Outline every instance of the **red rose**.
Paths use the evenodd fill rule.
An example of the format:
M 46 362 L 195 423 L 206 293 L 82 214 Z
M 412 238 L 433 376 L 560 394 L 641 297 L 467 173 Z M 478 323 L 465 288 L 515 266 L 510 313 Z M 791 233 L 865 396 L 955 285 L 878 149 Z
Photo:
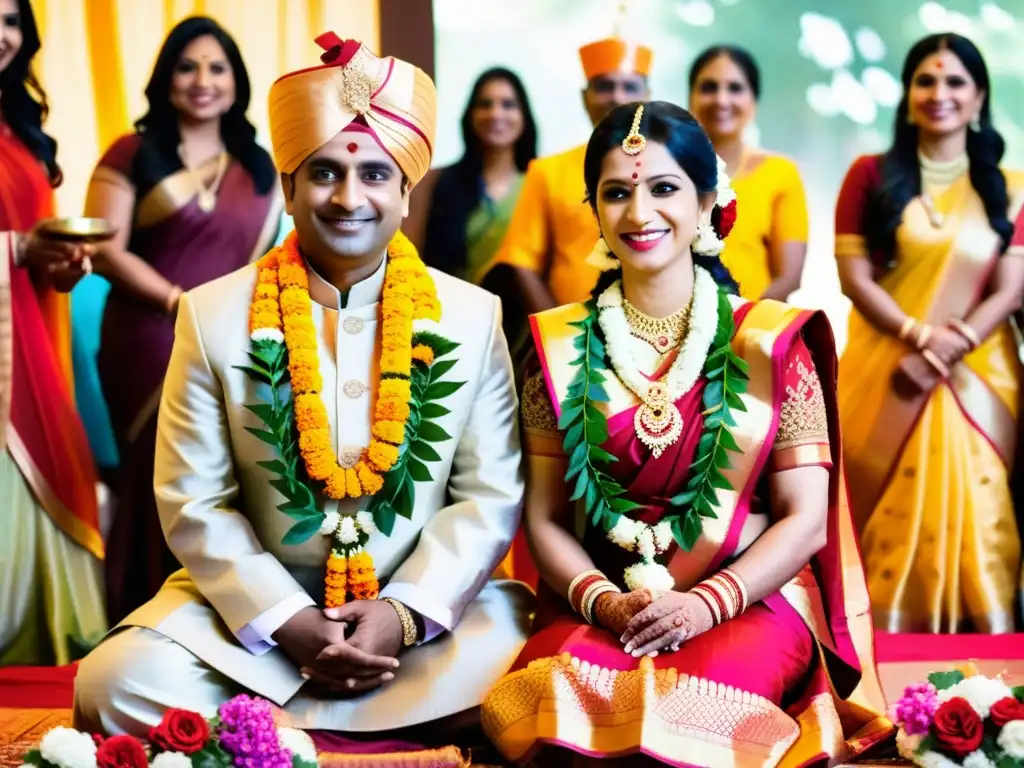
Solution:
M 1024 704 L 1013 697 L 1006 697 L 996 702 L 990 709 L 990 718 L 994 725 L 1001 728 L 1011 721 L 1018 720 L 1024 720 Z
M 200 751 L 206 744 L 210 735 L 209 724 L 199 713 L 181 709 L 169 709 L 165 713 L 161 723 L 150 731 L 150 741 L 164 751 L 180 752 L 187 755 Z
M 944 703 L 935 714 L 933 727 L 939 746 L 961 758 L 976 750 L 981 745 L 984 728 L 982 719 L 965 698 L 955 697 Z
M 125 735 L 120 735 L 105 739 L 96 751 L 96 761 L 98 768 L 146 768 L 148 764 L 148 759 L 143 745 L 133 737 Z
M 732 200 L 729 204 L 724 207 L 716 209 L 717 216 L 713 216 L 713 222 L 714 228 L 719 238 L 724 240 L 730 233 L 735 223 L 737 215 L 737 207 L 736 200 Z

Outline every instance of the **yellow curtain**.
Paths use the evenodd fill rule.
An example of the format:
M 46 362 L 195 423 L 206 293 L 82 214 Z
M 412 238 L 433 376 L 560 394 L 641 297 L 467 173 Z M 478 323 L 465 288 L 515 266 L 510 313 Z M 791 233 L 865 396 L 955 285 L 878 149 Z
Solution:
M 319 52 L 311 38 L 330 29 L 342 37 L 360 39 L 377 51 L 380 47 L 379 0 L 32 0 L 42 36 L 42 50 L 35 63 L 52 108 L 46 128 L 59 142 L 58 155 L 66 180 L 57 193 L 57 207 L 62 216 L 80 214 L 91 170 L 111 141 L 131 129 L 132 122 L 146 111 L 144 91 L 157 53 L 168 31 L 183 18 L 197 13 L 214 17 L 236 39 L 247 67 L 252 89 L 249 116 L 265 144 L 268 135 L 266 101 L 270 85 L 282 73 L 318 63 Z

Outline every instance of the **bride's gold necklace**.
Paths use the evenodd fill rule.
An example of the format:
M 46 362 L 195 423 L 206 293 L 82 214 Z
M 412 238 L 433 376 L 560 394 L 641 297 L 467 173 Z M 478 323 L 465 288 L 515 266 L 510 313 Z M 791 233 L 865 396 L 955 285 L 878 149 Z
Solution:
M 622 302 L 622 308 L 632 336 L 650 345 L 658 352 L 663 354 L 679 345 L 684 337 L 689 323 L 690 303 L 674 313 L 664 318 L 654 318 L 644 314 L 623 297 Z
M 969 159 L 966 152 L 950 161 L 939 161 L 933 160 L 918 152 L 918 159 L 920 168 L 922 192 L 920 198 L 928 216 L 929 222 L 933 228 L 939 229 L 946 223 L 946 215 L 938 209 L 932 191 L 938 193 L 946 189 L 964 174 L 969 171 Z

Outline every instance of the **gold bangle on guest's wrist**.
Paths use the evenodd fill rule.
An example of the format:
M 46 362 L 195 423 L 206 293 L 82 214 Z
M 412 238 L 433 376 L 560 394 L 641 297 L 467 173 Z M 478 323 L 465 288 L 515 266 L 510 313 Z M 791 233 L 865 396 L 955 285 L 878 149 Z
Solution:
M 970 346 L 971 350 L 977 349 L 981 345 L 981 340 L 977 332 L 967 323 L 957 318 L 951 318 L 948 322 L 950 327 L 967 341 Z
M 414 617 L 411 612 L 404 604 L 390 597 L 380 598 L 392 607 L 396 612 L 401 624 L 403 633 L 402 644 L 403 648 L 407 648 L 415 645 L 419 638 L 419 634 Z
M 931 336 L 933 331 L 932 326 L 928 324 L 923 324 L 919 326 L 915 344 L 918 350 L 922 350 L 926 348 L 927 343 Z
M 908 316 L 903 323 L 898 334 L 899 341 L 906 341 L 911 331 L 918 322 L 915 318 Z
M 921 352 L 922 356 L 934 370 L 938 373 L 941 378 L 946 379 L 950 376 L 950 369 L 938 357 L 935 353 L 930 350 L 926 349 Z

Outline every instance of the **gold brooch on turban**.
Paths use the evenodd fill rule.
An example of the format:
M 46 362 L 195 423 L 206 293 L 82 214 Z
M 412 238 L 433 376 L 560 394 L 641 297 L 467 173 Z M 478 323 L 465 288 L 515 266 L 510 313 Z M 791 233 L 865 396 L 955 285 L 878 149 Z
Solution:
M 316 41 L 324 50 L 322 66 L 290 73 L 278 79 L 271 88 L 269 99 L 270 131 L 275 162 L 281 172 L 292 173 L 312 154 L 344 130 L 351 129 L 368 132 L 395 161 L 412 184 L 417 183 L 429 170 L 436 127 L 436 94 L 433 82 L 420 68 L 392 57 L 379 58 L 358 41 L 341 40 L 334 32 L 319 36 Z

